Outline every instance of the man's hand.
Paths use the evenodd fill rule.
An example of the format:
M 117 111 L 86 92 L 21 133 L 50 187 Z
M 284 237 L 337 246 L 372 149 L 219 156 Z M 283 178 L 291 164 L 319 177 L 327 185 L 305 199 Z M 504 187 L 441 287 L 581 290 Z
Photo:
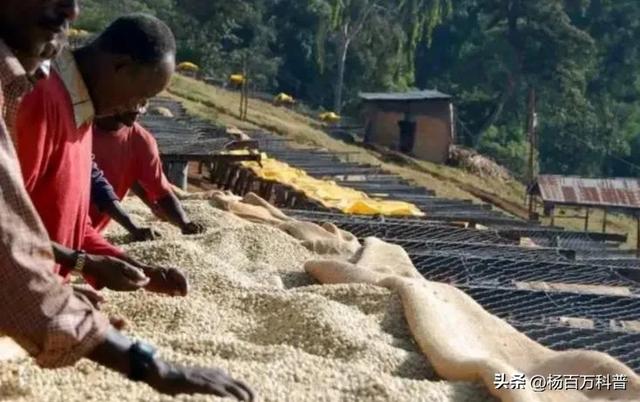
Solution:
M 130 232 L 134 242 L 147 241 L 156 240 L 162 237 L 161 233 L 154 229 L 149 227 L 137 227 Z
M 85 298 L 93 305 L 96 310 L 100 310 L 102 304 L 106 302 L 106 299 L 96 290 L 87 284 L 74 284 L 72 286 L 74 293 L 78 296 Z M 113 327 L 119 330 L 125 329 L 128 325 L 127 321 L 122 317 L 118 315 L 110 315 L 109 317 L 110 323 Z
M 96 290 L 87 284 L 73 284 L 72 287 L 75 294 L 85 298 L 92 304 L 95 309 L 100 309 L 101 304 L 105 302 L 105 298 Z
M 234 397 L 238 400 L 254 402 L 255 394 L 247 385 L 228 376 L 220 370 L 196 367 L 185 367 L 171 364 L 154 357 L 142 380 L 157 391 L 168 395 L 189 394 L 207 394 L 225 397 Z M 126 376 L 131 374 L 130 353 L 133 341 L 115 329 L 109 328 L 104 341 L 98 345 L 87 356 L 96 363 L 118 372 Z
M 193 222 L 188 222 L 181 228 L 182 230 L 182 234 L 187 235 L 200 234 L 205 232 L 206 231 L 206 227 L 202 224 Z
M 171 364 L 157 360 L 147 383 L 156 390 L 161 393 L 174 396 L 180 394 L 209 394 L 221 397 L 233 397 L 240 401 L 255 401 L 255 394 L 247 385 L 228 376 L 222 371 L 217 369 L 194 367 L 185 367 Z
M 153 267 L 145 267 L 144 271 L 150 280 L 148 284 L 145 288 L 148 291 L 174 296 L 186 296 L 188 292 L 188 281 L 184 274 L 179 270 L 175 268 Z
M 104 286 L 112 290 L 119 291 L 134 291 L 148 285 L 150 280 L 142 270 L 126 262 L 116 258 L 107 256 L 87 255 L 87 260 L 85 266 L 84 272 L 94 278 L 99 286 Z

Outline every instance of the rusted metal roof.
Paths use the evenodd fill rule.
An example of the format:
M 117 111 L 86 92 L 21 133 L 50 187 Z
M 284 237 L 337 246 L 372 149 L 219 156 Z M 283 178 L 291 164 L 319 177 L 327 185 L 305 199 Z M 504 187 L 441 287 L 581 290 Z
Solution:
M 544 202 L 569 205 L 599 207 L 608 207 L 630 209 L 640 209 L 640 179 L 634 178 L 620 178 L 598 179 L 550 175 L 541 175 L 530 191 L 540 196 Z
M 438 100 L 446 100 L 451 98 L 450 95 L 434 90 L 424 90 L 420 91 L 413 91 L 398 93 L 359 93 L 360 98 L 369 101 L 404 101 L 402 102 L 411 101 Z

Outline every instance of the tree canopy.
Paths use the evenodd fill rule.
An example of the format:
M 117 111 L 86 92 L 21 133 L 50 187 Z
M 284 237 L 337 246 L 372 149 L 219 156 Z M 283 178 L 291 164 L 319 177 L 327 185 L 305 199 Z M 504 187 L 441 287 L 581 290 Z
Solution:
M 640 2 L 633 0 L 366 0 L 243 0 L 232 2 L 201 0 L 116 0 L 108 2 L 85 0 L 78 28 L 98 31 L 119 15 L 139 11 L 152 13 L 167 21 L 177 35 L 180 60 L 198 63 L 205 75 L 222 80 L 241 69 L 245 59 L 249 64 L 253 84 L 259 91 L 285 92 L 314 106 L 358 115 L 358 92 L 434 88 L 453 95 L 456 109 L 458 142 L 477 149 L 502 163 L 522 177 L 527 156 L 527 97 L 535 89 L 537 101 L 540 170 L 545 173 L 632 176 L 640 175 L 640 78 Z

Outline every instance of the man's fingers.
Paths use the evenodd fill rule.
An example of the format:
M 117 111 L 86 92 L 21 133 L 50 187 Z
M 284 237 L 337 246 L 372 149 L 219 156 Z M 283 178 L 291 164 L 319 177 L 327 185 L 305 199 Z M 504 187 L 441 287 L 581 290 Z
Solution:
M 81 285 L 82 286 L 78 286 L 74 287 L 75 290 L 80 293 L 91 299 L 93 301 L 100 302 L 104 302 L 106 299 L 97 291 L 89 286 Z
M 234 395 L 230 393 L 224 389 L 224 386 L 217 384 L 207 383 L 204 388 L 208 390 L 209 392 L 210 393 L 216 396 L 221 397 L 233 396 Z
M 239 383 L 233 382 L 225 386 L 225 391 L 232 395 L 236 398 L 241 401 L 251 401 L 252 399 L 251 395 L 248 390 Z
M 157 267 L 149 274 L 151 280 L 146 289 L 152 292 L 160 293 L 172 296 L 186 296 L 188 292 L 188 280 L 177 268 L 165 268 Z
M 96 292 L 86 292 L 85 295 L 90 301 L 94 306 L 96 309 L 100 309 L 100 305 L 106 301 L 106 299 L 102 296 Z
M 171 283 L 175 284 L 178 295 L 185 296 L 188 294 L 188 281 L 186 277 L 178 270 L 170 267 L 167 274 Z
M 200 223 L 190 222 L 190 223 L 186 225 L 183 229 L 183 234 L 189 235 L 196 234 L 200 234 L 205 232 L 206 231 L 206 227 Z
M 248 385 L 241 381 L 235 380 L 234 383 L 240 388 L 246 392 L 247 398 L 246 400 L 252 402 L 256 399 L 256 395 L 254 392 Z
M 115 329 L 120 330 L 120 331 L 125 329 L 128 325 L 127 321 L 123 318 L 119 316 L 110 316 L 109 319 L 111 324 Z
M 75 292 L 87 298 L 90 303 L 93 304 L 96 309 L 100 308 L 99 304 L 103 303 L 107 300 L 101 294 L 92 288 L 88 286 L 82 285 L 77 285 L 73 287 Z
M 144 282 L 135 282 L 128 279 L 126 279 L 116 288 L 112 290 L 123 291 L 135 291 L 139 289 L 144 288 L 147 284 Z
M 144 229 L 144 233 L 143 238 L 144 236 L 145 240 L 151 240 L 151 241 L 156 239 L 156 235 L 155 231 L 149 228 L 145 228 L 147 229 Z
M 142 270 L 127 263 L 123 263 L 122 269 L 122 273 L 129 279 L 136 283 L 142 283 L 147 284 L 149 281 L 149 279 Z
M 90 293 L 92 298 L 97 302 L 95 303 L 102 303 L 106 302 L 106 298 L 98 292 L 92 290 Z
M 132 234 L 135 241 L 151 241 L 156 240 L 161 238 L 162 236 L 160 232 L 152 228 L 138 228 Z
M 244 385 L 235 381 L 223 372 L 217 369 L 211 369 L 207 370 L 205 369 L 196 373 L 199 382 L 207 387 L 217 395 L 222 396 L 232 396 L 241 401 L 248 401 L 250 394 L 247 390 L 244 389 Z M 222 394 L 218 394 L 219 391 Z
M 144 287 L 148 285 L 150 281 L 150 278 L 141 279 L 137 279 L 126 277 L 125 277 L 123 281 L 124 283 L 122 284 L 123 290 L 134 291 Z

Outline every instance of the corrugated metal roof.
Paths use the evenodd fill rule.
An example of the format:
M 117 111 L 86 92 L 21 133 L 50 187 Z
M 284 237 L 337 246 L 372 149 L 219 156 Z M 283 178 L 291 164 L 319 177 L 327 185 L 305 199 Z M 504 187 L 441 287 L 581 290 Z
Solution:
M 361 99 L 372 101 L 416 101 L 427 100 L 450 99 L 451 96 L 435 90 L 425 90 L 421 91 L 412 91 L 400 93 L 360 93 L 359 95 Z
M 597 179 L 551 175 L 540 175 L 532 191 L 540 194 L 543 201 L 553 203 L 586 206 L 640 209 L 640 179 L 634 178 L 619 178 Z

